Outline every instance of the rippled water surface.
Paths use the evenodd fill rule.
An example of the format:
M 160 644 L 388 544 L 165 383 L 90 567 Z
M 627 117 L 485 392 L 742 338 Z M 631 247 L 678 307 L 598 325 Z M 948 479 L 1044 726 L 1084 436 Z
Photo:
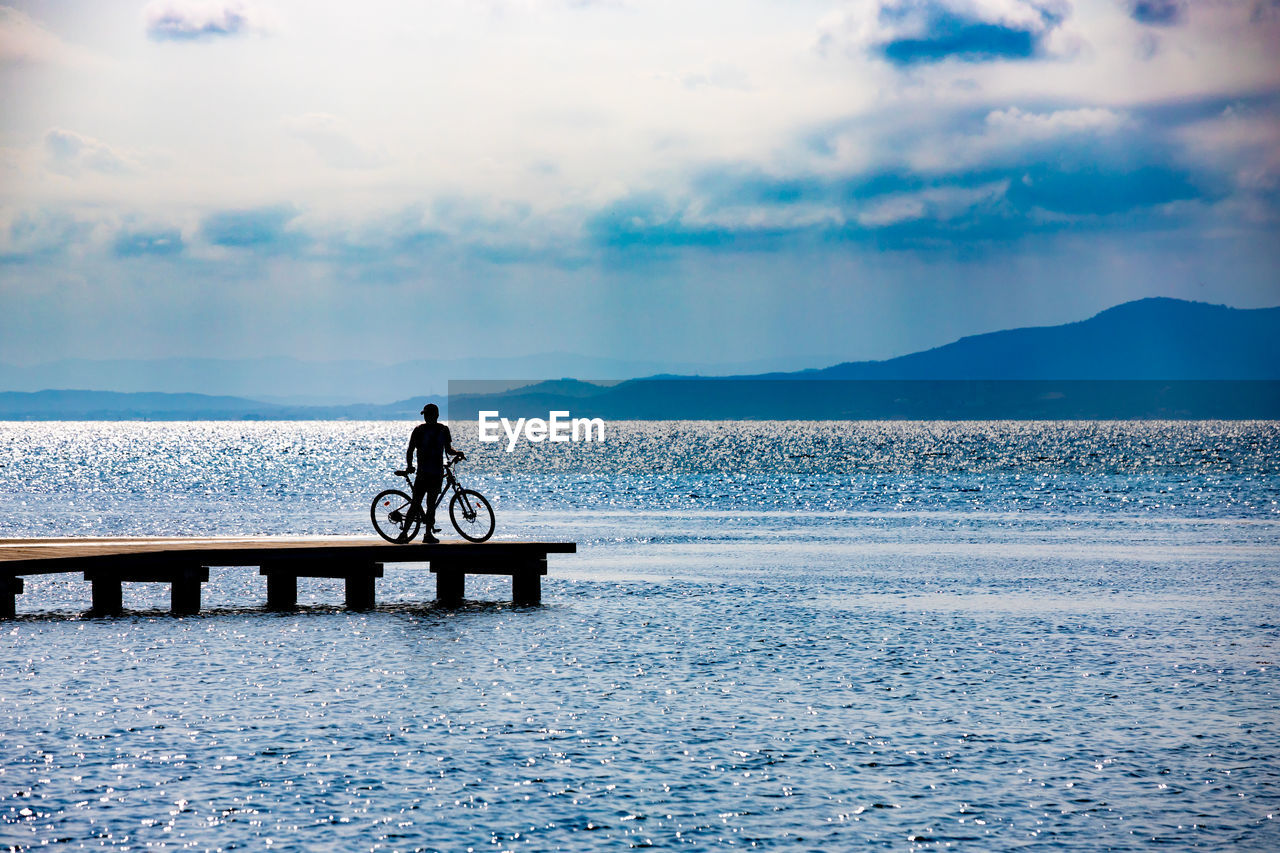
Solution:
M 125 618 L 85 618 L 89 590 L 79 574 L 28 577 L 17 620 L 0 623 L 0 848 L 515 850 L 664 848 L 1082 850 L 1280 849 L 1280 713 L 1276 667 L 1280 634 L 1280 426 L 1273 423 L 1170 423 L 612 423 L 605 445 L 538 445 L 507 454 L 457 426 L 458 443 L 473 454 L 463 479 L 493 499 L 502 538 L 574 539 L 578 555 L 552 558 L 541 607 L 510 606 L 507 580 L 470 578 L 463 608 L 437 608 L 427 568 L 389 564 L 374 612 L 343 612 L 341 581 L 300 581 L 300 613 L 267 614 L 263 581 L 252 568 L 212 569 L 200 617 L 167 617 L 167 587 L 128 585 Z M 368 534 L 367 500 L 393 482 L 409 425 L 376 423 L 0 424 L 0 536 Z

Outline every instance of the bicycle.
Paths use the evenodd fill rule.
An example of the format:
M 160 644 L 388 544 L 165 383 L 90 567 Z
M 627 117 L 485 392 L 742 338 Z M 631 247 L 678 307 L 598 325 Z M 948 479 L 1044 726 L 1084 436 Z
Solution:
M 463 538 L 471 542 L 479 543 L 488 540 L 494 532 L 496 519 L 489 501 L 477 491 L 461 488 L 452 468 L 461 459 L 455 458 L 444 465 L 445 480 L 432 508 L 432 515 L 439 508 L 446 494 L 452 491 L 453 495 L 449 503 L 449 515 L 454 527 Z M 407 469 L 394 471 L 395 475 L 405 478 L 409 493 L 396 489 L 386 489 L 374 498 L 370 512 L 374 528 L 383 539 L 395 543 L 411 542 L 417 534 L 424 518 L 424 513 L 412 513 L 412 482 Z

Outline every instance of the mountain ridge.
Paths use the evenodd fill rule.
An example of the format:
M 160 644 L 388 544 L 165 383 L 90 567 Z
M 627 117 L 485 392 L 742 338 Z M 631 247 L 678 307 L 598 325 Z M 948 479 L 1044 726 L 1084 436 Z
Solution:
M 848 362 L 822 368 L 727 377 L 657 375 L 600 386 L 566 378 L 515 387 L 510 380 L 476 380 L 463 408 L 469 412 L 479 400 L 525 408 L 536 399 L 539 406 L 580 411 L 584 405 L 608 405 L 615 416 L 680 417 L 675 411 L 697 412 L 697 417 L 717 417 L 718 408 L 703 404 L 718 400 L 726 416 L 758 417 L 763 410 L 742 406 L 734 397 L 746 393 L 746 381 L 826 380 L 832 389 L 826 398 L 812 390 L 792 399 L 795 407 L 815 417 L 841 417 L 858 411 L 861 417 L 896 417 L 908 411 L 915 417 L 941 417 L 983 411 L 991 417 L 1029 417 L 1033 411 L 1064 417 L 1130 411 L 1114 401 L 1115 389 L 1089 388 L 1090 381 L 1130 382 L 1134 393 L 1148 394 L 1150 415 L 1197 416 L 1196 411 L 1227 413 L 1232 417 L 1272 417 L 1277 410 L 1280 373 L 1280 308 L 1245 309 L 1165 298 L 1151 298 L 1114 306 L 1084 320 L 1055 326 L 1026 327 L 968 336 L 935 348 L 882 361 Z M 23 420 L 91 419 L 416 419 L 424 402 L 448 406 L 443 395 L 420 395 L 382 403 L 303 405 L 233 395 L 157 392 L 45 390 L 36 392 L 0 392 L 0 419 Z M 842 383 L 903 383 L 897 396 L 884 390 L 837 388 Z M 1211 393 L 1192 385 L 1205 382 L 1235 382 L 1234 399 L 1222 387 Z M 786 400 L 778 386 L 763 384 L 750 393 Z M 1071 395 L 1073 408 L 1052 408 L 1040 400 Z M 1175 393 L 1133 384 L 1154 381 L 1180 384 Z M 1027 389 L 999 388 L 1001 382 L 1031 382 Z M 690 382 L 707 383 L 691 394 L 679 387 Z M 936 415 L 930 413 L 929 394 L 939 394 Z M 798 416 L 783 407 L 771 409 L 783 418 Z M 936 383 L 935 391 L 922 391 L 920 383 Z M 1063 388 L 1049 387 L 1054 382 L 1074 383 Z
M 474 357 L 408 360 L 387 364 L 365 359 L 315 361 L 279 356 L 256 358 L 83 359 L 69 358 L 32 365 L 0 364 L 0 390 L 31 392 L 52 389 L 74 389 L 124 393 L 198 393 L 213 396 L 232 396 L 291 406 L 304 405 L 391 404 L 412 393 L 444 394 L 450 379 L 502 380 L 511 378 L 533 380 L 574 375 L 603 380 L 632 378 L 664 372 L 701 372 L 718 375 L 767 370 L 792 370 L 814 362 L 793 357 L 762 359 L 717 365 L 658 359 L 634 360 L 584 356 L 561 352 L 544 352 L 522 357 Z
M 65 389 L 46 389 L 35 392 L 0 391 L 0 420 L 32 421 L 41 420 L 399 420 L 417 417 L 423 405 L 431 401 L 443 407 L 448 401 L 442 396 L 415 397 L 387 404 L 352 404 L 337 406 L 308 406 L 286 405 L 232 396 L 158 392 L 121 392 Z
M 1049 326 L 1025 327 L 967 336 L 935 348 L 880 361 L 847 362 L 820 369 L 759 375 L 774 378 L 872 379 L 1083 380 L 1211 380 L 1280 379 L 1280 307 L 1246 309 L 1160 297 L 1119 304 L 1078 322 Z

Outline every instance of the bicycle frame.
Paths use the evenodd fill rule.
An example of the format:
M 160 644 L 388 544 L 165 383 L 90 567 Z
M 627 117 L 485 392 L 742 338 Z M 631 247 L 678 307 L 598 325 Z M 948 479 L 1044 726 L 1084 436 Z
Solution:
M 434 503 L 431 507 L 432 516 L 438 511 L 446 496 L 453 492 L 458 492 L 462 490 L 452 470 L 454 461 L 444 464 L 444 481 Z M 414 484 L 410 474 L 406 473 L 402 475 L 408 487 L 408 492 L 412 497 Z

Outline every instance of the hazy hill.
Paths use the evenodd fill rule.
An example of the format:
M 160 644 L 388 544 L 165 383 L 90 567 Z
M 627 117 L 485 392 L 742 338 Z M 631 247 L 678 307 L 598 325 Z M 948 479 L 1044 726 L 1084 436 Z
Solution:
M 44 390 L 33 393 L 5 391 L 0 393 L 0 418 L 18 420 L 63 419 L 77 420 L 150 418 L 155 419 L 233 419 L 278 417 L 281 407 L 242 398 L 196 394 L 128 393 L 76 390 Z
M 798 378 L 849 379 L 1257 379 L 1280 379 L 1280 307 L 1250 310 L 1165 298 L 1150 298 L 1118 305 L 1081 322 L 1049 327 L 1031 327 L 966 337 L 944 346 L 883 361 L 852 362 L 794 375 Z
M 423 404 L 431 401 L 443 406 L 447 403 L 443 397 L 417 397 L 389 404 L 364 404 L 341 406 L 304 406 L 282 405 L 236 397 L 197 394 L 131 393 L 73 390 L 44 390 L 36 392 L 0 392 L 0 420 L 305 420 L 320 419 L 417 420 Z
M 776 358 L 722 365 L 654 360 L 636 361 L 589 357 L 564 353 L 547 353 L 521 357 L 482 357 L 406 361 L 390 365 L 358 360 L 314 362 L 291 358 L 263 358 L 67 359 L 26 366 L 0 364 L 0 390 L 35 392 L 45 389 L 83 389 L 95 391 L 185 393 L 239 397 L 293 406 L 307 405 L 386 404 L 414 395 L 445 394 L 449 380 L 551 379 L 566 376 L 594 379 L 625 379 L 661 373 L 697 373 L 715 375 L 798 369 L 814 364 L 812 360 Z
M 847 363 L 817 370 L 737 376 L 729 379 L 666 376 L 625 382 L 585 397 L 545 384 L 493 396 L 453 400 L 455 417 L 473 416 L 479 409 L 495 409 L 517 417 L 566 408 L 576 415 L 620 419 L 685 418 L 987 419 L 992 418 L 1280 418 L 1280 308 L 1245 310 L 1159 297 L 1126 303 L 1081 322 L 1051 327 L 1024 328 L 968 337 L 935 349 L 884 361 Z
M 472 381 L 459 386 L 453 417 L 474 417 L 474 411 L 500 409 L 504 415 L 543 416 L 552 409 L 609 418 L 971 418 L 1280 417 L 1280 308 L 1245 310 L 1164 298 L 1140 300 L 1111 308 L 1085 321 L 1058 326 L 1018 329 L 968 337 L 938 348 L 885 361 L 848 363 L 793 373 L 740 375 L 727 379 L 667 376 L 599 386 L 566 379 L 513 389 L 509 381 Z M 391 397 L 398 402 L 343 405 L 312 405 L 199 394 L 45 390 L 34 393 L 0 392 L 0 419 L 416 419 L 423 403 L 431 400 L 447 408 L 442 397 Z M 415 370 L 394 371 L 396 381 Z M 352 382 L 363 367 L 352 366 Z
M 640 379 L 600 388 L 593 396 L 567 395 L 545 384 L 491 395 L 451 397 L 449 417 L 458 420 L 475 419 L 479 411 L 495 411 L 505 418 L 546 418 L 551 411 L 569 411 L 570 416 L 614 420 L 870 420 L 893 419 L 950 420 L 1041 419 L 1280 419 L 1280 380 L 857 380 L 753 378 L 711 379 Z

